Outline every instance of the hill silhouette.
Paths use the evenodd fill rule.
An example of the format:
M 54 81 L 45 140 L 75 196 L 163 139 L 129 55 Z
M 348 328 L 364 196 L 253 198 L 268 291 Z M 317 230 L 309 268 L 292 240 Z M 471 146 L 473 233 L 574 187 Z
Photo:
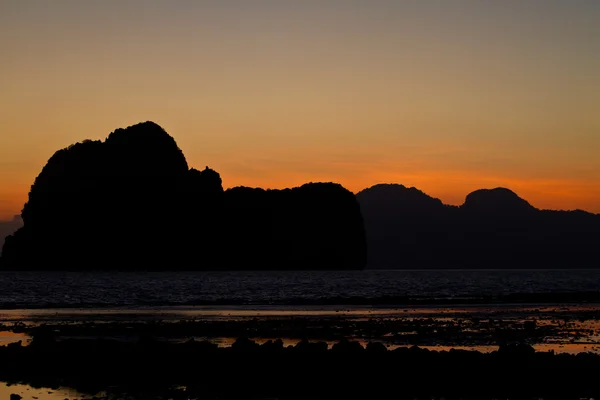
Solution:
M 366 260 L 365 234 L 359 207 L 353 194 L 339 185 L 332 183 L 310 183 L 298 188 L 283 190 L 269 190 L 240 188 L 224 191 L 219 173 L 207 167 L 203 171 L 189 168 L 185 157 L 173 138 L 154 122 L 145 122 L 112 132 L 104 141 L 85 140 L 58 151 L 51 157 L 31 187 L 28 200 L 22 211 L 23 226 L 6 239 L 0 260 L 3 269 L 60 270 L 211 270 L 234 269 L 350 269 L 363 268 Z
M 462 207 L 466 212 L 491 215 L 518 215 L 519 219 L 523 215 L 537 211 L 534 207 L 511 190 L 504 188 L 496 188 L 492 189 L 480 189 L 468 194 Z
M 263 261 L 270 263 L 285 263 L 288 267 L 282 268 L 305 269 L 307 265 L 314 265 L 321 269 L 330 269 L 342 266 L 353 269 L 364 268 L 366 261 L 366 241 L 360 208 L 354 195 L 339 184 L 325 183 L 310 183 L 293 189 L 275 190 L 266 190 L 257 188 L 237 187 L 225 191 L 226 226 L 235 227 L 230 238 L 236 245 L 236 251 L 227 254 L 231 264 L 246 264 L 250 270 L 256 266 L 247 263 L 248 258 L 260 258 L 261 253 L 269 257 Z
M 600 239 L 600 216 L 582 211 L 554 211 L 537 209 L 509 189 L 501 188 L 478 190 L 468 194 L 462 206 L 450 206 L 414 188 L 391 184 L 379 184 L 362 191 L 357 194 L 364 220 L 368 247 L 368 266 L 374 268 L 575 268 L 598 267 L 600 249 L 597 245 Z
M 13 233 L 19 229 L 23 225 L 22 220 L 20 215 L 16 215 L 10 220 L 4 221 L 0 221 L 0 248 L 3 246 L 5 238 Z
M 579 268 L 599 266 L 600 216 L 582 211 L 539 210 L 507 188 L 481 189 L 468 194 L 462 206 L 449 206 L 417 189 L 395 184 L 379 184 L 354 194 L 337 183 L 308 183 L 299 187 L 279 190 L 243 187 L 224 190 L 220 174 L 207 166 L 201 170 L 190 168 L 183 153 L 173 138 L 154 122 L 145 122 L 112 132 L 104 141 L 85 140 L 58 151 L 52 156 L 34 181 L 20 217 L 0 224 L 0 235 L 6 238 L 0 260 L 2 269 L 59 270 L 210 270 L 361 269 L 367 265 L 373 268 Z

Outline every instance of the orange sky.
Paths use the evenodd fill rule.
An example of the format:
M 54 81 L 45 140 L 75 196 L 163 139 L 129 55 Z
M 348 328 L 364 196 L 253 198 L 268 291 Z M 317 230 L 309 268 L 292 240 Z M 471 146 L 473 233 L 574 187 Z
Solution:
M 292 2 L 261 0 L 101 2 L 27 0 L 0 3 L 0 202 L 0 220 L 19 213 L 32 181 L 55 150 L 86 138 L 104 139 L 113 129 L 152 119 L 176 138 L 191 166 L 202 168 L 207 164 L 221 173 L 225 186 L 289 187 L 312 181 L 336 181 L 354 191 L 382 182 L 415 186 L 451 204 L 460 204 L 468 192 L 483 187 L 507 186 L 538 207 L 600 211 L 600 7 L 599 1 L 448 1 L 340 0 Z

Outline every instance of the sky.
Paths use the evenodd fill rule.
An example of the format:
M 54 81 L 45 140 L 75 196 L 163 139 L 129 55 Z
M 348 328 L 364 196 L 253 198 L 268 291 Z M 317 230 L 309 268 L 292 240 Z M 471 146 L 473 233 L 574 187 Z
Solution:
M 311 181 L 336 181 L 355 192 L 378 183 L 397 183 L 416 187 L 450 204 L 461 204 L 468 193 L 479 188 L 508 187 L 539 208 L 580 209 L 600 213 L 600 1 L 592 0 L 209 0 L 0 0 L 0 220 L 19 213 L 35 178 L 54 151 L 85 139 L 105 139 L 112 130 L 150 120 L 160 124 L 177 142 L 192 167 L 209 166 L 220 173 L 225 186 L 293 187 Z

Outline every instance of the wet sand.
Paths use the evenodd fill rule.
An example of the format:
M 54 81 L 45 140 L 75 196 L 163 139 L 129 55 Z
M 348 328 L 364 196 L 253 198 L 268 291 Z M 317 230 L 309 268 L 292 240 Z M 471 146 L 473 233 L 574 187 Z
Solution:
M 83 400 L 90 397 L 82 394 L 71 388 L 35 388 L 29 385 L 19 384 L 8 384 L 4 382 L 0 382 L 0 399 L 4 400 L 8 400 L 11 394 L 15 394 L 21 396 L 23 400 L 63 400 L 67 399 L 72 400 Z
M 0 310 L 0 344 L 21 340 L 25 343 L 40 325 L 51 327 L 64 338 L 105 337 L 134 341 L 141 333 L 172 341 L 184 341 L 191 338 L 210 341 L 222 346 L 228 346 L 239 337 L 248 337 L 260 343 L 279 338 L 287 344 L 293 345 L 306 338 L 312 341 L 323 341 L 331 345 L 343 337 L 365 344 L 369 342 L 381 342 L 389 349 L 413 345 L 434 350 L 462 349 L 489 352 L 497 349 L 499 343 L 520 341 L 532 345 L 536 350 L 575 354 L 585 352 L 600 353 L 600 304 L 527 304 L 493 305 L 418 306 L 406 307 L 324 306 L 215 306 L 91 309 L 46 309 Z

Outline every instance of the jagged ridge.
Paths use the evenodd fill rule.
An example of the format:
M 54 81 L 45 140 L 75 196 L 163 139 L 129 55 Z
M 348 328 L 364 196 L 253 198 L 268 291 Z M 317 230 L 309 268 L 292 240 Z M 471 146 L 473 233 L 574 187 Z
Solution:
M 377 185 L 356 194 L 364 217 L 369 252 L 368 266 L 380 268 L 577 268 L 597 267 L 600 254 L 597 244 L 600 239 L 600 216 L 582 211 L 561 211 L 539 210 L 507 188 L 484 189 L 475 191 L 467 195 L 464 203 L 460 206 L 450 206 L 414 188 L 409 189 L 401 185 Z
M 358 204 L 353 194 L 338 184 L 328 183 L 311 183 L 298 188 L 279 191 L 250 190 L 241 188 L 224 191 L 219 173 L 207 167 L 203 170 L 190 169 L 183 153 L 173 138 L 154 122 L 145 122 L 112 132 L 105 141 L 84 141 L 55 152 L 36 179 L 22 212 L 24 226 L 6 238 L 2 253 L 2 267 L 6 269 L 78 270 L 97 269 L 123 270 L 238 269 L 355 269 L 364 267 L 366 256 L 364 230 Z

